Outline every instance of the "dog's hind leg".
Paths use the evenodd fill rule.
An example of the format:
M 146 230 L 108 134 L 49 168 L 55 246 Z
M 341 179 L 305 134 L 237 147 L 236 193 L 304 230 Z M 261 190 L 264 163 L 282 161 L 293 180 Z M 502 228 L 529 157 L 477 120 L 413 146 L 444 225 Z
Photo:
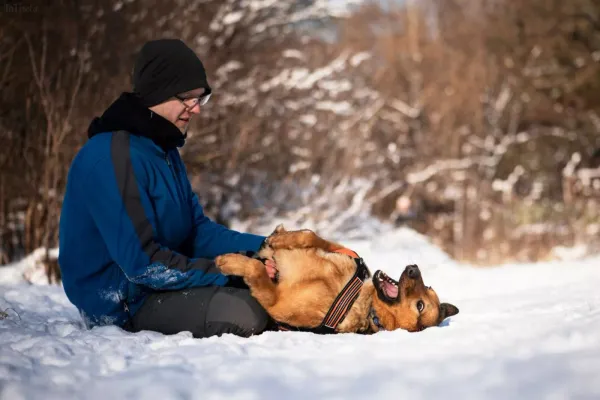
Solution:
M 259 303 L 269 311 L 270 307 L 274 306 L 277 300 L 277 287 L 268 275 L 264 264 L 257 260 L 253 259 L 252 265 L 248 265 L 247 274 L 244 278 L 245 282 L 250 288 L 252 296 L 256 298 Z
M 310 230 L 301 230 L 299 231 L 286 231 L 269 236 L 266 240 L 266 242 L 273 250 L 284 249 L 311 248 L 318 248 L 331 253 L 344 248 L 342 245 L 323 239 L 314 232 Z
M 245 283 L 249 286 L 252 296 L 267 310 L 274 305 L 277 299 L 277 291 L 276 286 L 269 277 L 266 271 L 265 265 L 257 259 L 250 258 L 240 254 L 233 253 L 220 256 L 215 259 L 217 267 L 223 272 L 230 275 L 235 275 L 243 277 Z

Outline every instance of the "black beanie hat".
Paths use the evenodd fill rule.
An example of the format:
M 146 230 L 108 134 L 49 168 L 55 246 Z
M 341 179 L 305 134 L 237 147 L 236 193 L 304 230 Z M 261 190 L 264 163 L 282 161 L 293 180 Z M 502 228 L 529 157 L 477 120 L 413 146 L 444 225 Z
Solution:
M 164 101 L 177 94 L 204 87 L 206 94 L 211 92 L 204 67 L 201 61 L 193 51 L 182 41 L 178 39 L 161 39 L 147 42 L 141 49 L 134 66 L 133 77 L 133 91 L 141 100 L 146 107 L 151 107 Z

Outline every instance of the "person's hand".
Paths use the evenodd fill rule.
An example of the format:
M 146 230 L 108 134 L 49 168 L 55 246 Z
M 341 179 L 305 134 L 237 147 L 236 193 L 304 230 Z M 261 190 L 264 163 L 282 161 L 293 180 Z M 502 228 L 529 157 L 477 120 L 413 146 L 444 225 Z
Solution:
M 265 265 L 266 271 L 269 277 L 273 280 L 276 278 L 278 272 L 277 267 L 275 261 L 268 259 L 265 261 Z

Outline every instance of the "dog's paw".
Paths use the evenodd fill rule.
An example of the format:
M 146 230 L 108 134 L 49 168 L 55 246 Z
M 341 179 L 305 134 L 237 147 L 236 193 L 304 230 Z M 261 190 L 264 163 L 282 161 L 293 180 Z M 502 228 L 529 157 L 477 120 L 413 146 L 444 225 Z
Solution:
M 227 254 L 219 256 L 215 259 L 216 266 L 225 274 L 229 275 L 244 276 L 247 267 L 249 263 L 252 259 L 243 255 L 239 254 Z
M 306 248 L 317 247 L 319 240 L 318 236 L 312 230 L 300 230 L 298 231 L 289 231 L 275 234 L 267 238 L 266 242 L 268 246 L 275 250 L 284 249 Z
M 280 225 L 277 225 L 273 232 L 270 234 L 273 235 L 281 233 L 287 232 L 287 230 L 285 229 L 283 224 L 278 224 Z

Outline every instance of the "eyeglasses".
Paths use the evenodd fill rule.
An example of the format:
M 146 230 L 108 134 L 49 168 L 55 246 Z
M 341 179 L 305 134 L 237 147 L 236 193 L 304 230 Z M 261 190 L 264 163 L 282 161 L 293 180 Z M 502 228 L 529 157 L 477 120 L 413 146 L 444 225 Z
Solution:
M 195 107 L 197 105 L 203 106 L 207 103 L 210 98 L 212 93 L 209 91 L 208 93 L 204 93 L 197 97 L 183 97 L 179 95 L 175 95 L 174 97 L 184 104 L 187 108 L 191 109 Z

